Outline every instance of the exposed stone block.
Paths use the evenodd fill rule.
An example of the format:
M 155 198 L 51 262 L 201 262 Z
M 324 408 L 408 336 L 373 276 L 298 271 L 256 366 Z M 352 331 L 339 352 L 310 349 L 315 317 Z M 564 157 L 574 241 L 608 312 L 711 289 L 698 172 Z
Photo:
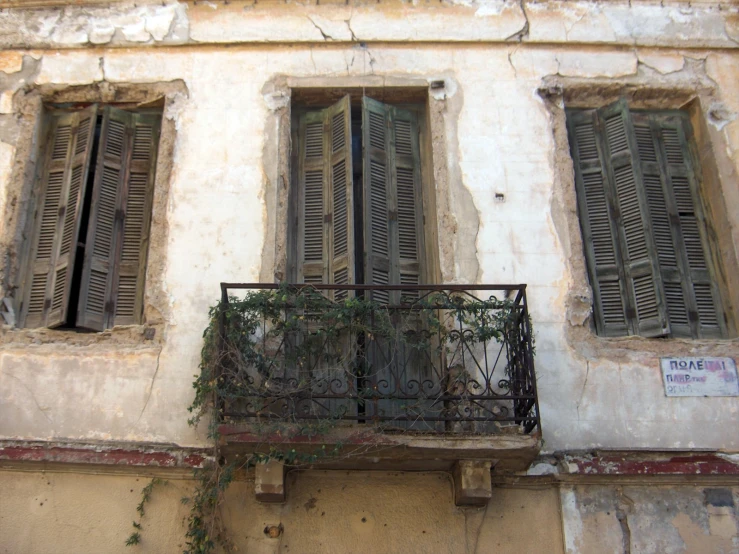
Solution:
M 285 467 L 282 461 L 271 460 L 265 463 L 258 464 L 255 469 L 255 495 L 257 500 L 261 502 L 284 502 L 286 498 L 285 473 Z
M 491 478 L 491 462 L 482 460 L 461 460 L 456 463 L 453 473 L 455 498 L 455 504 L 458 506 L 484 506 L 491 497 L 492 493 Z
M 0 52 L 0 71 L 8 74 L 17 72 L 22 69 L 23 55 L 21 52 L 12 52 Z

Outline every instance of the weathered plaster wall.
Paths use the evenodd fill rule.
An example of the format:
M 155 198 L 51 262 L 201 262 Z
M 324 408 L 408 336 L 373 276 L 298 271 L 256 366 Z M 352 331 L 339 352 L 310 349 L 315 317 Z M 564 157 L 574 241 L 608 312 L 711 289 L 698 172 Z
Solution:
M 690 2 L 652 2 L 648 0 L 593 2 L 582 1 L 448 0 L 434 3 L 385 0 L 379 4 L 370 0 L 336 1 L 299 1 L 277 2 L 273 0 L 220 3 L 212 2 L 185 3 L 171 2 L 115 2 L 111 7 L 74 5 L 33 10 L 17 8 L 25 0 L 2 0 L 0 6 L 10 8 L 0 24 L 0 46 L 33 48 L 44 47 L 76 48 L 82 46 L 140 46 L 221 43 L 285 42 L 290 43 L 377 41 L 425 42 L 429 41 L 476 42 L 524 39 L 544 43 L 600 43 L 626 46 L 735 47 L 739 34 L 738 8 L 731 2 L 704 0 Z
M 739 500 L 739 489 L 735 487 L 699 487 L 677 486 L 654 487 L 634 486 L 578 486 L 561 488 L 561 494 L 566 553 L 571 554 L 586 552 L 637 552 L 641 554 L 684 553 L 721 553 L 726 554 L 739 552 L 739 513 L 736 507 Z
M 253 481 L 237 481 L 228 489 L 223 514 L 235 547 L 241 552 L 265 554 L 298 552 L 305 554 L 399 552 L 480 553 L 563 552 L 558 491 L 550 487 L 539 490 L 497 488 L 487 509 L 459 509 L 453 505 L 451 481 L 446 473 L 312 472 L 289 473 L 290 496 L 286 505 L 261 505 L 254 500 Z M 150 479 L 142 477 L 0 471 L 0 552 L 29 554 L 98 552 L 103 544 L 106 553 L 132 551 L 123 544 L 131 531 L 140 492 Z M 185 543 L 183 522 L 188 510 L 179 499 L 190 494 L 192 482 L 170 478 L 166 484 L 155 488 L 143 519 L 142 541 L 135 551 L 157 553 L 182 552 Z M 265 534 L 265 527 L 281 525 L 281 536 L 272 539 Z
M 651 341 L 635 338 L 608 341 L 594 337 L 587 321 L 589 299 L 571 182 L 571 166 L 551 104 L 537 90 L 554 79 L 623 83 L 637 78 L 644 87 L 666 75 L 683 88 L 708 87 L 725 111 L 722 122 L 707 120 L 727 201 L 735 202 L 739 141 L 739 96 L 736 91 L 735 7 L 642 6 L 631 12 L 622 5 L 592 5 L 548 3 L 535 6 L 525 3 L 529 26 L 516 3 L 492 3 L 428 8 L 390 5 L 385 11 L 356 6 L 356 14 L 377 14 L 372 33 L 352 17 L 351 29 L 375 40 L 454 40 L 439 28 L 440 14 L 459 16 L 461 24 L 444 26 L 472 41 L 454 44 L 354 42 L 351 33 L 334 45 L 302 12 L 334 18 L 338 29 L 349 29 L 340 6 L 335 13 L 318 6 L 281 8 L 269 3 L 264 7 L 210 4 L 171 8 L 170 37 L 186 13 L 190 37 L 182 47 L 134 48 L 115 31 L 104 47 L 88 44 L 98 18 L 77 16 L 89 8 L 66 8 L 48 21 L 44 11 L 14 12 L 14 29 L 48 29 L 47 39 L 39 42 L 40 31 L 2 35 L 14 49 L 0 52 L 2 126 L 0 144 L 0 203 L 7 202 L 19 127 L 18 98 L 30 87 L 101 84 L 183 82 L 186 92 L 165 115 L 175 128 L 168 196 L 159 217 L 166 220 L 156 260 L 150 260 L 149 277 L 158 274 L 165 321 L 153 344 L 123 329 L 68 340 L 63 332 L 33 333 L 4 329 L 0 354 L 0 436 L 11 438 L 109 439 L 200 444 L 204 438 L 186 426 L 192 376 L 197 370 L 202 330 L 221 281 L 256 281 L 270 271 L 271 233 L 265 206 L 281 206 L 265 197 L 274 187 L 285 150 L 265 148 L 277 111 L 287 105 L 264 86 L 280 76 L 343 86 L 446 79 L 445 92 L 433 100 L 432 135 L 444 137 L 441 150 L 434 150 L 434 172 L 445 172 L 450 186 L 437 198 L 441 266 L 444 282 L 527 282 L 537 338 L 537 369 L 546 450 L 595 447 L 739 449 L 739 408 L 732 398 L 664 398 L 658 363 L 659 355 L 738 355 L 737 341 Z M 280 15 L 286 39 L 306 44 L 246 44 L 267 40 L 249 30 Z M 52 37 L 75 15 L 88 38 L 67 45 Z M 728 206 L 723 228 L 739 245 L 739 214 Z M 654 33 L 640 22 L 656 14 L 671 19 Z M 576 21 L 581 14 L 595 30 L 583 36 Z M 194 44 L 193 36 L 204 42 L 240 41 L 233 47 Z M 547 24 L 555 15 L 568 21 L 572 12 L 572 25 Z M 119 4 L 113 11 L 159 10 L 151 6 L 132 9 Z M 10 203 L 5 206 L 19 222 L 21 208 Z M 510 43 L 495 42 L 526 29 Z M 563 43 L 577 29 L 577 45 Z M 118 16 L 105 12 L 115 27 Z M 2 230 L 4 240 L 16 227 Z M 140 41 L 154 47 L 157 38 Z M 527 45 L 533 35 L 540 44 Z

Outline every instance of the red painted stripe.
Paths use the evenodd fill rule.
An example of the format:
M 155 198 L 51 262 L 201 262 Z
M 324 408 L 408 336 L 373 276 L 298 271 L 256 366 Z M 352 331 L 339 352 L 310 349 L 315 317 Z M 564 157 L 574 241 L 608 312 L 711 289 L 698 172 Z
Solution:
M 189 468 L 200 467 L 206 459 L 205 451 L 195 450 L 174 449 L 168 450 L 134 449 L 97 447 L 81 448 L 77 447 L 36 445 L 8 445 L 0 447 L 0 461 L 37 462 L 137 466 L 142 467 Z
M 577 470 L 572 472 L 572 465 L 569 473 L 576 473 L 594 475 L 739 475 L 739 465 L 712 454 L 697 454 L 694 456 L 684 455 L 655 460 L 649 460 L 620 456 L 608 456 L 585 458 L 567 457 L 567 462 L 576 466 Z

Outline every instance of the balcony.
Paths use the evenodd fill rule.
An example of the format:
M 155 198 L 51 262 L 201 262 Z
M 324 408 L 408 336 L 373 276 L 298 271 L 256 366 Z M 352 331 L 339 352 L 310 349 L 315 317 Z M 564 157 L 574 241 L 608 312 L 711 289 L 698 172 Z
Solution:
M 217 354 L 215 389 L 224 453 L 246 454 L 279 445 L 299 453 L 341 446 L 341 456 L 314 457 L 317 465 L 333 467 L 413 469 L 450 469 L 457 460 L 487 460 L 500 470 L 518 470 L 526 468 L 540 448 L 540 422 L 535 380 L 533 339 L 524 285 L 423 286 L 223 284 L 215 346 Z

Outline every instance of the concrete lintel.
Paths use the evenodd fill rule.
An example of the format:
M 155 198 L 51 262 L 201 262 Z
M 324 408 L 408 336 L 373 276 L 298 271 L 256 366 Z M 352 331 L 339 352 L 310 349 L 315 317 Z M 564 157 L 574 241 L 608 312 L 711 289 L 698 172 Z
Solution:
M 263 463 L 257 464 L 255 468 L 255 495 L 257 500 L 261 502 L 272 503 L 280 503 L 286 501 L 285 466 L 282 461 L 272 460 Z
M 492 496 L 491 473 L 492 462 L 480 460 L 460 460 L 455 464 L 453 472 L 455 499 L 456 506 L 484 506 Z

